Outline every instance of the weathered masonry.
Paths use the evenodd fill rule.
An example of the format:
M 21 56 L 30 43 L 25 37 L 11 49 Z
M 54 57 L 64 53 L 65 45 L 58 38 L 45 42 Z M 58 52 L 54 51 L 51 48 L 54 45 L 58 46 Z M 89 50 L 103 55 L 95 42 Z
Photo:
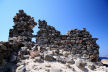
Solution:
M 81 30 L 75 29 L 71 29 L 73 30 L 68 31 L 66 35 L 63 35 L 59 32 L 61 31 L 56 30 L 53 26 L 48 25 L 46 21 L 45 20 L 41 21 L 40 19 L 38 22 L 38 26 L 39 30 L 36 35 L 31 34 L 34 32 L 33 29 L 37 24 L 34 20 L 34 18 L 26 14 L 23 10 L 19 10 L 19 11 L 13 19 L 14 23 L 14 25 L 12 29 L 10 29 L 9 34 L 8 42 L 0 42 L 0 65 L 2 65 L 6 62 L 13 62 L 10 59 L 10 57 L 14 55 L 14 56 L 18 57 L 23 58 L 28 55 L 29 55 L 29 51 L 36 45 L 40 46 L 40 52 L 43 52 L 49 50 L 56 50 L 56 53 L 60 54 L 60 51 L 66 51 L 73 55 L 78 55 L 76 56 L 81 57 L 86 59 L 90 59 L 92 61 L 98 61 L 99 53 L 99 47 L 96 42 L 97 38 L 92 38 L 92 35 L 84 28 Z M 36 38 L 36 42 L 35 43 L 30 40 L 34 37 Z

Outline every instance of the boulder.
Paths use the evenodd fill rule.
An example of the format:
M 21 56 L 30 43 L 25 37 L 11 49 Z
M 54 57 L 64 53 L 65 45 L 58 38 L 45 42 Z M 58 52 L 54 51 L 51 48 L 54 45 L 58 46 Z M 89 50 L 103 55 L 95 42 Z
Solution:
M 35 61 L 38 62 L 42 61 L 41 60 L 41 57 L 39 56 L 37 57 L 35 57 Z
M 88 68 L 92 70 L 96 69 L 95 65 L 89 65 Z
M 46 55 L 44 59 L 44 60 L 49 61 L 54 61 L 56 59 L 54 57 L 50 55 Z
M 22 66 L 17 67 L 16 72 L 24 72 L 25 68 L 24 69 L 24 65 L 20 65 Z
M 41 51 L 34 51 L 30 50 L 29 52 L 31 57 L 33 58 L 34 57 L 38 56 L 40 52 Z
M 78 60 L 77 59 L 75 63 L 78 68 L 84 71 L 85 69 L 85 67 L 86 63 L 79 59 Z
M 75 62 L 72 58 L 71 60 L 68 60 L 67 63 L 71 64 L 75 64 Z

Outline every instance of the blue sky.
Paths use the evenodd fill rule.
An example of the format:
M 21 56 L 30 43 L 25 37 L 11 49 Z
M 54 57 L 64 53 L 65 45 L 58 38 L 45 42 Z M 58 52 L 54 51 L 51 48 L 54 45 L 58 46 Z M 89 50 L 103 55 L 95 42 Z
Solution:
M 0 0 L 0 41 L 6 41 L 8 40 L 9 30 L 14 25 L 13 21 L 13 17 L 15 16 L 19 9 L 23 9 L 25 12 L 33 17 L 34 17 L 36 22 L 40 19 L 42 20 L 46 20 L 50 26 L 51 25 L 54 26 L 57 30 L 61 31 L 62 34 L 66 34 L 67 31 L 76 28 L 80 29 L 84 28 L 88 28 L 86 29 L 95 37 L 99 38 L 100 39 L 96 42 L 99 44 L 100 48 L 100 56 L 108 55 L 108 21 L 108 0 Z M 37 27 L 34 28 L 36 34 L 36 31 L 38 31 Z

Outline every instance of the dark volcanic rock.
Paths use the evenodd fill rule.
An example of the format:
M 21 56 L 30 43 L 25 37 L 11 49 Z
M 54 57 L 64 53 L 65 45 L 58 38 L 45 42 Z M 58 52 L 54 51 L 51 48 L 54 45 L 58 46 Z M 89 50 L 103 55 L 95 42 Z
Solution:
M 76 63 L 73 59 L 72 57 L 81 58 L 86 59 L 84 60 L 89 60 L 93 62 L 98 62 L 99 60 L 99 47 L 96 42 L 99 39 L 95 38 L 92 38 L 92 35 L 84 28 L 81 30 L 75 29 L 71 29 L 73 30 L 68 31 L 66 35 L 61 35 L 60 31 L 56 30 L 53 26 L 48 25 L 46 21 L 44 19 L 43 21 L 39 20 L 38 22 L 38 26 L 39 30 L 36 35 L 31 34 L 34 32 L 33 29 L 37 24 L 34 20 L 34 18 L 26 14 L 23 10 L 19 10 L 19 13 L 16 13 L 16 15 L 13 19 L 14 24 L 13 28 L 9 30 L 9 35 L 8 42 L 0 42 L 0 66 L 2 66 L 6 65 L 6 63 L 10 64 L 14 64 L 14 65 L 20 61 L 24 59 L 30 58 L 31 57 L 36 59 L 34 60 L 39 62 L 42 60 L 51 61 L 55 61 L 55 60 L 62 63 L 72 64 Z M 77 62 L 77 67 L 83 70 L 84 70 L 85 66 L 85 63 L 81 62 Z M 32 38 L 36 38 L 36 42 L 32 42 Z M 94 66 L 92 66 L 89 68 L 93 70 Z M 12 67 L 13 71 L 15 70 L 13 66 L 11 66 L 10 68 Z M 21 62 L 20 64 L 22 64 Z M 55 57 L 57 58 L 54 58 Z M 73 60 L 70 60 L 71 59 Z
M 54 61 L 56 59 L 54 57 L 50 55 L 46 55 L 45 58 L 46 61 Z

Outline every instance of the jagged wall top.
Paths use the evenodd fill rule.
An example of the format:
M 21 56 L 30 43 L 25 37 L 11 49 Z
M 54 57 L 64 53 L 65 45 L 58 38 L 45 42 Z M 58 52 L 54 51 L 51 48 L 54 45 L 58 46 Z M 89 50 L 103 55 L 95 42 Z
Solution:
M 15 26 L 14 24 L 13 29 L 10 29 L 9 36 L 9 41 L 10 41 L 14 42 L 12 41 L 17 42 L 22 42 L 20 41 L 25 42 L 27 41 L 27 42 L 31 41 L 31 40 L 33 36 L 32 32 L 33 34 L 33 27 L 38 24 L 34 21 L 34 18 L 30 16 L 25 13 L 24 12 L 23 10 L 19 10 L 19 13 L 16 13 L 16 15 L 13 19 Z
M 13 20 L 15 24 L 19 24 L 20 22 L 20 24 L 24 22 L 26 22 L 22 25 L 24 26 L 28 26 L 32 28 L 36 25 L 38 24 L 34 21 L 34 18 L 30 16 L 25 13 L 24 12 L 23 10 L 19 10 L 19 13 L 16 13 L 16 15 L 13 19 Z
M 69 31 L 68 31 L 66 35 L 61 35 L 59 30 L 58 32 L 53 26 L 51 26 L 47 25 L 47 23 L 44 19 L 44 21 L 40 21 L 39 19 L 39 29 L 41 29 L 37 32 L 36 43 L 38 44 L 44 49 L 46 49 L 48 47 L 51 49 L 55 49 L 56 51 L 56 49 L 70 52 L 70 54 L 77 55 L 82 57 L 91 59 L 93 62 L 93 60 L 97 61 L 99 56 L 99 47 L 96 42 L 97 38 L 92 38 L 92 36 L 86 29 L 86 28 L 81 29 L 83 30 L 73 29 Z

